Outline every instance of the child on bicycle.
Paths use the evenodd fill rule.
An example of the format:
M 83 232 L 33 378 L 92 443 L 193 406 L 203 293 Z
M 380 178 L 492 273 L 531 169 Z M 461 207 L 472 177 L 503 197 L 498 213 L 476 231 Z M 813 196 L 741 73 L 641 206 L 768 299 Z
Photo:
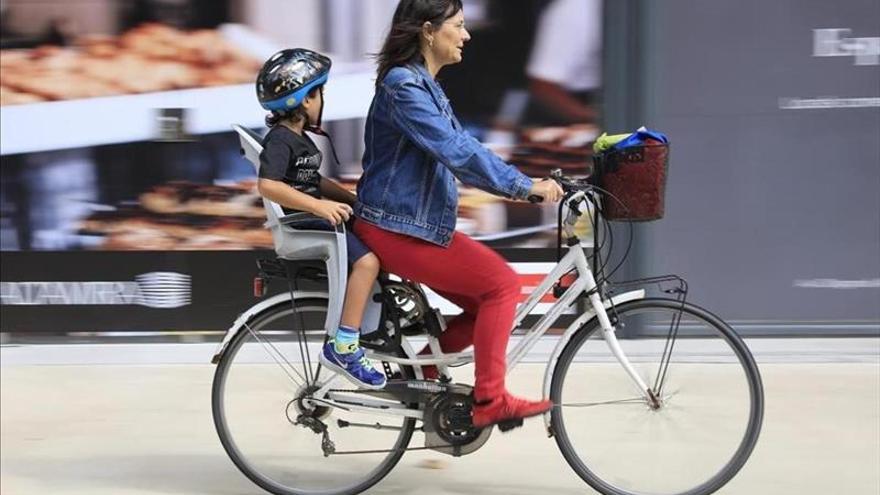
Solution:
M 359 345 L 359 329 L 368 298 L 379 271 L 379 259 L 352 233 L 353 207 L 357 197 L 334 181 L 321 176 L 319 170 L 322 160 L 322 153 L 304 131 L 325 135 L 320 127 L 323 108 L 323 86 L 327 81 L 331 63 L 329 58 L 307 49 L 286 49 L 275 54 L 264 64 L 257 78 L 257 95 L 262 107 L 271 112 L 265 119 L 270 130 L 264 140 L 260 161 L 258 187 L 260 194 L 282 206 L 285 212 L 305 211 L 323 219 L 296 226 L 300 228 L 331 230 L 333 225 L 347 221 L 346 238 L 350 270 L 340 326 L 335 335 L 323 348 L 319 358 L 324 366 L 341 374 L 358 386 L 373 389 L 382 389 L 386 382 L 385 375 L 372 366 Z

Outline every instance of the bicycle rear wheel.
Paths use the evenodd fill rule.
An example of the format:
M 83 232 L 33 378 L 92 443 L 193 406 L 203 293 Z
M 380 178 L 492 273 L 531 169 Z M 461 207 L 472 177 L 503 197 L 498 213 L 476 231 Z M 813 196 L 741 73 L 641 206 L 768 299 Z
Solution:
M 310 373 L 326 379 L 331 372 L 318 366 L 318 354 L 325 338 L 326 299 L 297 299 L 295 314 L 289 303 L 281 304 L 258 315 L 230 343 L 217 367 L 214 380 L 212 402 L 215 425 L 224 448 L 237 467 L 250 479 L 265 490 L 278 495 L 347 495 L 362 492 L 386 476 L 402 456 L 414 430 L 414 419 L 361 411 L 348 411 L 308 401 L 307 381 Z M 323 427 L 336 451 L 377 450 L 382 452 L 341 456 L 333 455 L 325 456 Z M 355 389 L 345 380 L 338 378 L 332 387 L 342 389 Z M 297 423 L 297 418 L 315 418 L 316 422 Z M 410 376 L 411 369 L 401 368 L 402 376 Z M 377 422 L 387 428 L 375 429 Z M 352 393 L 355 400 L 362 396 Z M 304 334 L 305 346 L 300 344 Z
M 716 491 L 733 477 L 745 463 L 758 440 L 763 414 L 763 391 L 758 368 L 746 346 L 730 327 L 717 317 L 699 307 L 667 299 L 645 299 L 624 304 L 609 313 L 615 326 L 621 348 L 643 380 L 660 399 L 659 407 L 652 407 L 609 351 L 596 318 L 575 334 L 564 350 L 554 370 L 551 393 L 555 406 L 551 414 L 556 441 L 563 455 L 578 475 L 599 492 L 608 495 L 704 495 Z

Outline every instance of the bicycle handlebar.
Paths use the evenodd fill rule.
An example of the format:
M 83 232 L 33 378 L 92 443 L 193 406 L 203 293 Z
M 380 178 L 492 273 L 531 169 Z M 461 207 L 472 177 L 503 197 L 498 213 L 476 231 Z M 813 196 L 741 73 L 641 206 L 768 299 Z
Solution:
M 581 179 L 569 177 L 563 175 L 561 169 L 558 168 L 553 170 L 548 178 L 557 182 L 563 189 L 566 195 L 579 191 L 587 191 L 592 189 L 593 185 L 590 181 L 589 178 Z M 544 201 L 543 197 L 539 195 L 529 195 L 527 198 L 530 203 L 540 203 Z

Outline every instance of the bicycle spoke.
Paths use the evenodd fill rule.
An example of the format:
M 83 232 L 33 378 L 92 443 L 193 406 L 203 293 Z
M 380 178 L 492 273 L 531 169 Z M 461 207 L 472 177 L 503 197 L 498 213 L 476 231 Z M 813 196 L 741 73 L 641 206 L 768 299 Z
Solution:
M 313 383 L 313 378 L 310 355 L 308 348 L 308 342 L 304 320 L 302 313 L 297 310 L 295 300 L 292 296 L 290 302 L 294 314 L 298 316 L 300 324 L 299 330 L 295 332 L 300 350 L 300 354 L 303 364 L 303 369 L 307 377 L 306 382 L 307 387 Z M 298 289 L 295 275 L 292 278 L 288 268 L 288 284 L 292 294 L 295 294 Z
M 270 341 L 263 339 L 246 323 L 244 325 L 248 331 L 266 352 L 287 375 L 296 386 L 298 388 L 302 387 L 302 383 L 298 382 L 287 370 L 288 368 L 295 373 L 306 383 L 306 378 L 300 373 L 293 366 L 275 346 Z M 277 354 L 287 365 L 287 369 L 279 360 L 275 354 Z M 270 349 L 275 351 L 274 355 L 270 350 Z
M 603 405 L 622 404 L 646 404 L 644 397 L 633 397 L 633 398 L 605 401 L 577 403 L 566 403 L 560 404 L 554 407 L 571 407 L 575 408 L 580 407 L 591 407 Z
M 676 390 L 668 394 L 664 397 L 661 397 L 662 402 L 663 400 L 664 405 L 668 405 L 669 404 L 671 399 L 680 393 L 680 389 L 676 389 Z

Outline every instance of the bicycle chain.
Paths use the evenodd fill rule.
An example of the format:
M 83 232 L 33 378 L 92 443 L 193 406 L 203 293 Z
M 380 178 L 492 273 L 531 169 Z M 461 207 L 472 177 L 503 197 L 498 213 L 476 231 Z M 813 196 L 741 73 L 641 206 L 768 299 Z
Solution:
M 376 392 L 375 390 L 365 389 L 328 389 L 327 392 L 332 392 L 355 393 L 369 393 Z M 316 399 L 312 398 L 315 400 L 319 400 L 321 399 Z

